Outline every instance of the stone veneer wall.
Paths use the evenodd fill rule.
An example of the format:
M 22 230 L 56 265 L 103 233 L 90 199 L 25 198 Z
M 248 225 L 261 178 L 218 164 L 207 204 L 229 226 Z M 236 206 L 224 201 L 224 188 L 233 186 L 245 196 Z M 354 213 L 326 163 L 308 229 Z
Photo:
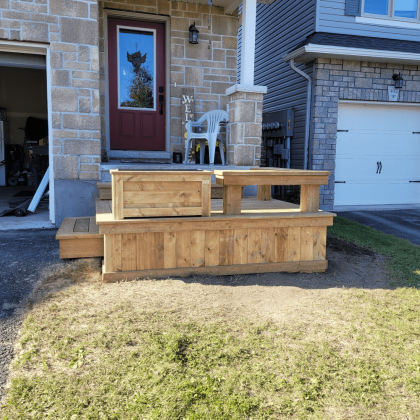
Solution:
M 100 148 L 99 83 L 99 62 L 97 12 L 97 5 L 95 1 L 51 0 L 20 1 L 16 0 L 0 0 L 0 39 L 49 43 L 51 51 L 51 71 L 52 83 L 51 99 L 53 115 L 53 132 L 50 137 L 54 147 L 54 179 L 99 180 Z
M 388 86 L 395 86 L 392 75 L 399 72 L 403 75 L 404 83 L 399 95 L 399 102 L 420 102 L 420 66 L 391 64 L 383 63 L 352 61 L 318 58 L 315 63 L 314 74 L 314 91 L 311 156 L 312 160 L 310 169 L 332 171 L 328 186 L 321 186 L 320 195 L 320 207 L 325 210 L 332 210 L 334 201 L 335 161 L 337 134 L 338 104 L 339 100 L 388 101 Z
M 184 153 L 184 145 L 181 121 L 181 89 L 189 87 L 194 89 L 194 98 L 195 118 L 199 118 L 205 112 L 216 109 L 222 109 L 226 110 L 229 99 L 226 95 L 226 89 L 236 83 L 238 16 L 224 15 L 224 9 L 212 6 L 210 15 L 211 23 L 208 30 L 209 6 L 200 4 L 163 0 L 118 0 L 118 2 L 99 2 L 99 29 L 101 96 L 101 123 L 102 145 L 103 151 L 106 147 L 105 70 L 104 14 L 102 8 L 114 9 L 126 11 L 166 15 L 171 17 L 171 103 L 170 152 L 177 151 Z M 194 21 L 200 33 L 198 45 L 189 44 L 189 27 Z

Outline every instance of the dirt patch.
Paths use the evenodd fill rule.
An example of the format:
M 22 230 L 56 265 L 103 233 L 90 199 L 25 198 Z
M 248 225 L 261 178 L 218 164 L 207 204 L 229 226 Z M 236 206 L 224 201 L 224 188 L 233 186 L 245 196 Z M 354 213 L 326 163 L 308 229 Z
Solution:
M 332 236 L 328 235 L 327 240 L 327 247 L 331 250 L 348 254 L 346 255 L 351 255 L 355 256 L 360 255 L 364 255 L 368 256 L 375 257 L 377 254 L 371 250 L 366 248 L 360 247 L 354 244 L 341 239 L 336 238 Z

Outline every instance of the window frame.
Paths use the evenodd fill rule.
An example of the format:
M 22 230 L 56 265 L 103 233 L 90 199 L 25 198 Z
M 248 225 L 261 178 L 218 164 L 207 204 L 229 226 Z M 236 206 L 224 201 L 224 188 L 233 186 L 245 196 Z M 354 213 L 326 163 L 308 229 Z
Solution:
M 395 0 L 388 0 L 388 14 L 386 15 L 367 13 L 364 12 L 365 0 L 361 0 L 362 4 L 361 5 L 361 16 L 368 17 L 386 19 L 396 21 L 413 22 L 420 23 L 420 0 L 417 0 L 417 18 L 409 18 L 394 16 L 395 8 Z

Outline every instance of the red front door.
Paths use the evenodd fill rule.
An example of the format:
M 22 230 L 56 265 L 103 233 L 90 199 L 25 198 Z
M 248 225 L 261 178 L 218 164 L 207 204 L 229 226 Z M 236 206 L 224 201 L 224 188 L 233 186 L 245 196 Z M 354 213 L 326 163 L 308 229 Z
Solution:
M 164 103 L 166 94 L 165 89 L 165 56 L 164 49 L 165 31 L 164 24 L 117 19 L 109 19 L 108 26 L 109 97 L 110 145 L 111 150 L 146 150 L 154 151 L 165 150 L 165 110 Z

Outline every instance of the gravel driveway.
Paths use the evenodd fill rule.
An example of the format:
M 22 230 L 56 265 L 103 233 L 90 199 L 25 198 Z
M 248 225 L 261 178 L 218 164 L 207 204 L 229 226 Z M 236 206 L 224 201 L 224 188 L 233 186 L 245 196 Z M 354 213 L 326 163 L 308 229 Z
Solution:
M 57 230 L 25 230 L 5 231 L 0 233 L 0 402 L 4 394 L 4 386 L 7 380 L 9 364 L 13 357 L 13 344 L 21 325 L 23 309 L 21 303 L 30 295 L 42 269 L 48 266 L 60 262 L 58 244 L 55 238 Z

